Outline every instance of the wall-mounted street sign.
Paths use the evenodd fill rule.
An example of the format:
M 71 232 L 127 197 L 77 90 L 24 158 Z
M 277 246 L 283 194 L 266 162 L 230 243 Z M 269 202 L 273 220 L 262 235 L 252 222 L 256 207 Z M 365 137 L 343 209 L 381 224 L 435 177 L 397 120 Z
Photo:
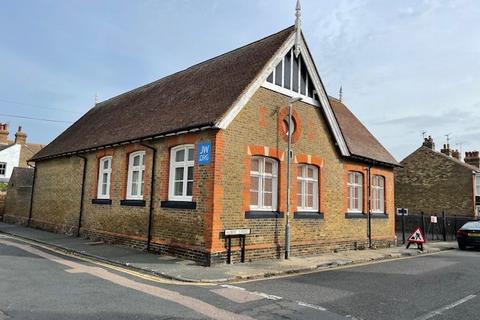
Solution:
M 408 208 L 396 208 L 396 214 L 399 215 L 408 215 Z
M 249 235 L 251 233 L 251 229 L 226 229 L 224 232 L 226 236 L 243 235 Z
M 430 222 L 434 224 L 438 223 L 438 221 L 437 216 L 431 216 L 430 219 L 431 217 L 431 221 Z
M 211 143 L 210 141 L 206 141 L 198 144 L 198 164 L 201 165 L 205 165 L 210 164 L 211 160 Z
M 406 249 L 407 248 L 408 249 L 412 243 L 416 243 L 418 247 L 422 252 L 423 250 L 423 243 L 427 242 L 426 241 L 423 231 L 420 227 L 417 227 L 410 235 L 407 240 L 408 242 Z

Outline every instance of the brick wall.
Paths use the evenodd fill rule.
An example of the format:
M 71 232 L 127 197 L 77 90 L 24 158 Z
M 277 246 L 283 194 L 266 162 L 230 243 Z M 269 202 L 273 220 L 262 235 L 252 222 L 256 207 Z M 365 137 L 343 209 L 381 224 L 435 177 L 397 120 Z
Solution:
M 4 215 L 4 211 L 6 198 L 6 192 L 4 192 L 0 191 L 0 221 L 2 221 Z
M 8 186 L 8 191 L 5 200 L 4 221 L 8 223 L 16 223 L 27 224 L 30 208 L 31 195 L 33 179 L 34 174 L 34 170 L 30 168 L 22 168 L 16 167 L 13 171 Z
M 401 207 L 408 208 L 410 212 L 418 214 L 422 211 L 426 214 L 439 214 L 443 211 L 450 215 L 455 215 L 474 216 L 474 190 L 472 170 L 468 168 L 456 161 L 448 158 L 444 155 L 425 147 L 421 147 L 405 159 L 402 163 L 405 167 L 395 169 L 395 189 L 396 207 Z
M 245 212 L 249 207 L 250 160 L 253 155 L 264 154 L 277 159 L 279 163 L 279 191 L 278 207 L 279 211 L 286 212 L 286 159 L 287 139 L 280 126 L 288 104 L 288 97 L 261 88 L 238 115 L 224 133 L 224 150 L 222 154 L 224 164 L 221 179 L 223 194 L 221 222 L 224 229 L 237 228 L 251 228 L 252 234 L 247 237 L 247 259 L 253 259 L 262 256 L 281 255 L 284 244 L 284 219 L 245 219 Z M 367 219 L 345 219 L 347 205 L 346 186 L 346 174 L 353 164 L 357 170 L 366 170 L 366 165 L 345 162 L 339 155 L 322 113 L 317 108 L 298 102 L 294 107 L 294 115 L 298 131 L 297 136 L 293 135 L 294 140 L 293 149 L 296 155 L 296 162 L 309 161 L 320 166 L 320 207 L 324 214 L 324 220 L 312 219 L 291 219 L 292 253 L 304 255 L 332 250 L 351 248 L 367 240 Z M 374 239 L 380 243 L 391 243 L 394 238 L 394 208 L 393 169 L 372 168 L 372 174 L 381 173 L 386 179 L 386 210 L 389 215 L 388 219 L 372 219 L 372 234 Z M 292 207 L 296 208 L 296 163 L 292 167 Z

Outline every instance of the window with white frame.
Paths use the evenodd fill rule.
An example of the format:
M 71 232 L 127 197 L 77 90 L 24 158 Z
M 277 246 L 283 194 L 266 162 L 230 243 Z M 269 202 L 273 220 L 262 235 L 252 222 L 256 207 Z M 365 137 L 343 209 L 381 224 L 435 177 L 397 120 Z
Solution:
M 311 165 L 304 164 L 298 166 L 297 181 L 297 211 L 318 211 L 318 203 L 319 199 L 318 192 L 318 167 Z
M 480 175 L 477 174 L 476 177 L 476 196 L 479 196 L 480 198 Z
M 6 174 L 6 165 L 8 165 L 4 162 L 0 162 L 0 176 L 5 176 Z
M 184 201 L 192 201 L 193 189 L 193 183 L 194 179 L 193 175 L 194 165 L 194 145 L 181 145 L 171 149 L 170 164 L 169 196 L 169 200 Z
M 363 212 L 363 175 L 359 172 L 348 172 L 348 184 L 347 182 L 348 189 L 348 212 Z
M 278 163 L 273 159 L 259 156 L 257 157 L 252 157 L 251 163 L 250 180 L 250 208 L 253 210 L 266 210 L 273 211 L 277 210 L 277 195 L 278 197 L 277 189 Z
M 128 173 L 127 190 L 127 199 L 135 200 L 139 200 L 143 199 L 144 182 L 145 160 L 145 151 L 140 151 L 131 153 L 129 157 Z
M 99 162 L 98 184 L 97 191 L 97 199 L 109 199 L 110 195 L 109 191 L 110 191 L 111 170 L 112 162 L 112 157 L 108 156 L 100 159 Z
M 371 205 L 372 209 L 372 212 L 384 213 L 385 211 L 385 180 L 383 176 L 377 175 L 373 175 L 372 178 L 371 193 L 372 191 L 372 201 Z

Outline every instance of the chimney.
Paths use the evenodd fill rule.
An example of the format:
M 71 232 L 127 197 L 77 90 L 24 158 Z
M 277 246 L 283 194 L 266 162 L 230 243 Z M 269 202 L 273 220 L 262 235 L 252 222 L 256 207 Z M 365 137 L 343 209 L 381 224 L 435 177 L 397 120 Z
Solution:
M 18 130 L 15 134 L 15 144 L 25 144 L 26 142 L 27 135 L 23 132 L 22 131 L 22 127 L 20 126 L 19 125 Z
M 424 141 L 422 145 L 425 147 L 429 148 L 433 150 L 435 150 L 435 145 L 431 136 L 428 136 L 428 138 L 424 138 Z
M 450 148 L 449 144 L 444 144 L 442 150 L 441 148 L 440 152 L 448 156 L 452 156 L 452 150 Z
M 477 168 L 480 168 L 480 158 L 479 151 L 472 151 L 470 152 L 465 152 L 465 157 L 464 159 L 465 163 L 466 163 L 473 166 Z
M 9 136 L 8 128 L 8 124 L 6 123 L 0 123 L 0 145 L 4 144 L 8 144 L 8 134 Z
M 458 160 L 462 160 L 460 158 L 460 152 L 457 150 L 452 150 L 452 157 Z

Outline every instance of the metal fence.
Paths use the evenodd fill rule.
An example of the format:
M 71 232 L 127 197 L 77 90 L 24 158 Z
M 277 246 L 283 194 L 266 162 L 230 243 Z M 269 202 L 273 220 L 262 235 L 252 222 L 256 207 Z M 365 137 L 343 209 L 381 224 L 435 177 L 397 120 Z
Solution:
M 395 227 L 398 240 L 404 243 L 410 234 L 413 232 L 416 227 L 421 227 L 425 234 L 427 240 L 434 241 L 452 241 L 456 240 L 456 233 L 460 227 L 464 225 L 466 222 L 474 220 L 473 218 L 469 217 L 453 215 L 446 215 L 444 212 L 437 215 L 428 215 L 422 213 L 418 214 L 400 215 L 397 214 L 395 218 L 396 222 Z M 437 218 L 432 220 L 432 216 Z

